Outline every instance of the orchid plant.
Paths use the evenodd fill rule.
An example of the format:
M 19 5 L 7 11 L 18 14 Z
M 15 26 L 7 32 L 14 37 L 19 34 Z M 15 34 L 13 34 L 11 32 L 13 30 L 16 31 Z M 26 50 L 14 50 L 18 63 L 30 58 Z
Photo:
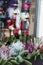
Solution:
M 32 65 L 32 63 L 28 61 L 29 59 L 34 58 L 36 61 L 37 56 L 40 56 L 41 59 L 43 59 L 43 39 L 39 38 L 32 38 L 34 39 L 31 38 L 26 41 L 25 42 L 26 38 L 25 39 L 26 35 L 23 37 L 23 39 L 22 38 L 21 36 L 23 35 L 21 35 L 19 38 L 21 39 L 16 39 L 16 43 L 15 41 L 15 37 L 13 36 L 12 38 L 12 36 L 8 39 L 6 43 L 8 43 L 9 40 L 10 44 L 11 45 L 3 44 L 2 45 L 0 48 L 0 65 L 16 65 L 14 64 L 18 65 L 23 62 L 27 65 Z M 22 40 L 24 40 L 23 42 Z M 12 40 L 12 41 L 11 42 L 11 40 Z

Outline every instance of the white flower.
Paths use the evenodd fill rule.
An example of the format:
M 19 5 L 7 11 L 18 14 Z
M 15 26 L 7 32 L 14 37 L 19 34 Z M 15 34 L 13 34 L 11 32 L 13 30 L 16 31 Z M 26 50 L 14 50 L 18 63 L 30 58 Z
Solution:
M 9 56 L 13 55 L 17 55 L 18 51 L 20 51 L 24 49 L 24 45 L 21 43 L 23 42 L 17 41 L 15 44 L 14 41 L 10 47 L 10 52 Z

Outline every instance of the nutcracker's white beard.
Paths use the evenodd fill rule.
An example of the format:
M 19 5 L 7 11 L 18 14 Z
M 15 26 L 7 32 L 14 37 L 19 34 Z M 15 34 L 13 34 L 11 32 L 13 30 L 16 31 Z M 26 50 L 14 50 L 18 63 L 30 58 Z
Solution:
M 13 18 L 11 17 L 16 18 L 16 28 L 20 29 L 20 13 L 18 8 L 14 10 L 14 8 L 10 8 L 12 7 L 8 8 L 8 13 L 10 18 L 12 19 Z M 17 13 L 17 15 L 13 14 L 16 13 Z
M 14 12 L 14 8 L 10 8 L 12 7 L 8 8 L 8 10 L 7 10 L 10 18 L 12 19 L 12 16 L 15 17 Z

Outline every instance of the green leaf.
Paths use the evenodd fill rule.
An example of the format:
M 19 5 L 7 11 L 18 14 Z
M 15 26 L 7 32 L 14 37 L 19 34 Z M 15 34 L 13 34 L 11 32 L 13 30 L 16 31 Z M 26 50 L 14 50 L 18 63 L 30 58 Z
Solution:
M 34 57 L 40 55 L 40 51 L 38 49 L 37 51 L 33 51 L 31 57 Z
M 3 59 L 1 57 L 0 60 L 0 65 Z
M 11 62 L 7 62 L 2 65 L 12 65 L 12 63 Z
M 32 65 L 32 63 L 24 59 L 24 63 L 27 65 Z
M 23 50 L 19 52 L 19 55 L 24 55 L 22 54 L 28 53 L 26 50 Z
M 37 56 L 36 57 L 35 55 L 34 60 L 36 60 Z
M 43 54 L 40 54 L 40 58 L 43 59 Z
M 20 64 L 15 60 L 11 60 L 11 63 L 18 65 Z
M 15 57 L 11 57 L 6 60 L 8 61 L 15 60 Z
M 14 40 L 15 38 L 12 34 L 8 39 L 8 41 L 12 43 Z
M 22 42 L 22 33 L 19 37 L 19 38 Z
M 4 59 L 0 58 L 0 65 L 3 65 L 5 61 Z
M 5 60 L 5 63 L 4 61 L 3 65 L 7 65 L 7 60 Z
M 28 53 L 27 58 L 27 59 L 31 59 L 31 53 Z
M 23 59 L 19 54 L 17 58 L 18 62 L 22 63 L 20 62 L 23 62 Z

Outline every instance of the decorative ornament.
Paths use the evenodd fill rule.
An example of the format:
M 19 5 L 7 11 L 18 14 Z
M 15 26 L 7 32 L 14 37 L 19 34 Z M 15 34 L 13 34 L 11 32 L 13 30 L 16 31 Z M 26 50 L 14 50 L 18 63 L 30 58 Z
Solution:
M 23 1 L 22 7 L 25 9 L 29 9 L 30 7 L 30 2 L 26 0 L 25 1 L 24 3 Z
M 30 14 L 28 12 L 26 13 L 27 12 L 22 12 L 21 15 L 21 20 L 25 21 L 26 18 L 30 19 L 28 18 L 30 18 Z
M 11 26 L 11 20 L 9 20 L 11 19 L 7 20 L 7 25 L 8 27 Z
M 26 35 L 30 34 L 29 33 L 29 30 L 25 30 L 24 33 Z
M 18 29 L 16 28 L 14 28 L 14 34 L 18 34 Z

